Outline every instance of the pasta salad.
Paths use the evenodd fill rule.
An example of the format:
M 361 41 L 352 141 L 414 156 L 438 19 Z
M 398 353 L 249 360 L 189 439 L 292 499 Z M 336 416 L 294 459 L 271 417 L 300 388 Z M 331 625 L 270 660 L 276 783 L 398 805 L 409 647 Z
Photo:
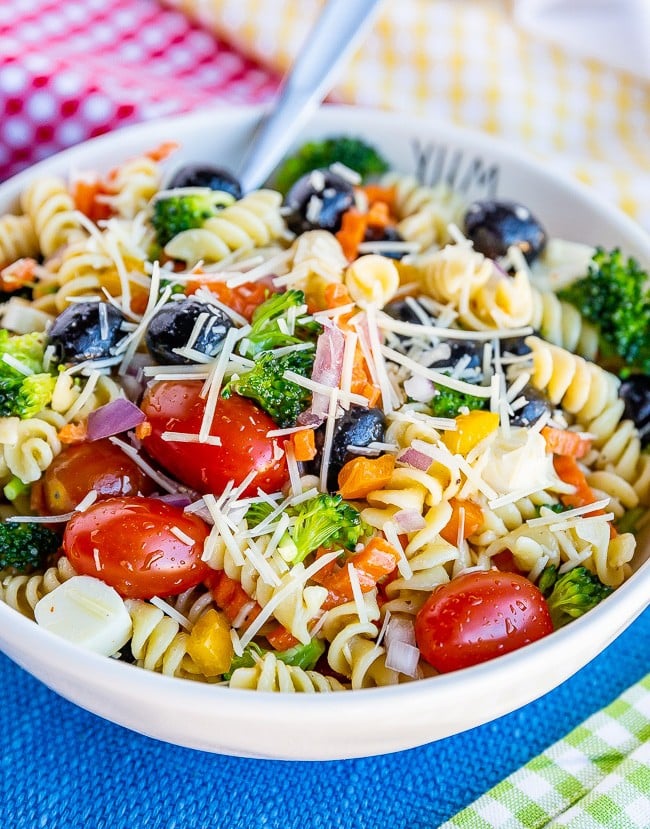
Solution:
M 95 652 L 172 676 L 234 687 L 274 691 L 334 691 L 400 683 L 472 666 L 538 640 L 591 609 L 628 578 L 650 491 L 650 403 L 647 276 L 635 261 L 614 252 L 554 239 L 525 205 L 495 198 L 470 202 L 444 186 L 428 186 L 392 170 L 373 148 L 352 137 L 310 143 L 285 162 L 267 187 L 245 194 L 229 172 L 203 164 L 174 167 L 175 144 L 168 143 L 107 173 L 36 179 L 22 194 L 19 212 L 0 216 L 0 485 L 0 599 L 52 632 Z

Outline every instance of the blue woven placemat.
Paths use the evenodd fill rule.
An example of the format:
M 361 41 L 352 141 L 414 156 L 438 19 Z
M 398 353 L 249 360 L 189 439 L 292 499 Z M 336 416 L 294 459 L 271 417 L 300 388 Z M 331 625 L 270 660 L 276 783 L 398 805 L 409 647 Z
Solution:
M 649 610 L 598 658 L 559 688 L 526 707 L 492 723 L 430 745 L 383 757 L 323 763 L 289 763 L 216 756 L 164 744 L 103 721 L 60 698 L 0 655 L 1 725 L 0 778 L 0 828 L 5 829 L 55 829 L 128 827 L 154 829 L 252 829 L 267 827 L 290 829 L 433 829 L 618 695 L 650 671 L 650 614 Z

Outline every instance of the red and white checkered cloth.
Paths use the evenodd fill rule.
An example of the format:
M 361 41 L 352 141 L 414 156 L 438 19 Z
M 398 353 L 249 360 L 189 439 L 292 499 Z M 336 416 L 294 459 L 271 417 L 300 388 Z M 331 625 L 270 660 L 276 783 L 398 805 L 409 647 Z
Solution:
M 1 0 L 0 5 L 0 147 L 0 180 L 35 162 L 66 147 L 115 128 L 146 119 L 192 110 L 219 100 L 235 103 L 253 103 L 270 99 L 277 87 L 279 79 L 224 44 L 179 12 L 163 8 L 156 0 Z

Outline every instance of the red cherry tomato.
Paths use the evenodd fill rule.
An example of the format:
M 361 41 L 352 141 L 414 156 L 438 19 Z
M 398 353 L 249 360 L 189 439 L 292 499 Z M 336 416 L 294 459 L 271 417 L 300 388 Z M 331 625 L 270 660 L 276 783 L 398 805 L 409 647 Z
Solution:
M 210 531 L 208 525 L 197 516 L 186 514 L 180 509 L 156 499 L 139 497 L 111 498 L 97 502 L 86 510 L 75 514 L 67 524 L 63 541 L 64 551 L 78 573 L 97 577 L 114 588 L 124 597 L 145 599 L 155 596 L 176 595 L 196 585 L 206 578 L 212 571 L 201 559 L 204 541 Z
M 239 485 L 253 469 L 257 474 L 245 491 L 244 495 L 254 495 L 258 487 L 267 492 L 278 491 L 288 479 L 286 460 L 280 452 L 284 440 L 266 438 L 266 432 L 278 428 L 273 420 L 250 400 L 234 395 L 228 399 L 219 399 L 213 420 L 210 434 L 221 438 L 221 445 L 201 443 L 167 441 L 161 437 L 165 430 L 199 434 L 206 403 L 199 395 L 203 384 L 197 381 L 170 382 L 164 381 L 155 385 L 147 391 L 141 406 L 152 428 L 151 434 L 142 441 L 146 451 L 179 481 L 203 493 L 220 494 L 231 479 Z
M 186 295 L 192 295 L 200 288 L 204 288 L 215 294 L 220 301 L 250 321 L 253 313 L 259 305 L 273 293 L 274 289 L 264 282 L 245 283 L 235 288 L 229 288 L 225 282 L 216 281 L 212 278 L 198 276 L 196 280 L 191 280 L 186 287 Z
M 494 571 L 474 572 L 461 575 L 435 590 L 418 613 L 415 622 L 416 641 L 424 659 L 441 673 L 452 671 L 480 663 L 517 649 L 552 632 L 553 628 L 549 611 L 542 593 L 527 579 L 519 574 Z

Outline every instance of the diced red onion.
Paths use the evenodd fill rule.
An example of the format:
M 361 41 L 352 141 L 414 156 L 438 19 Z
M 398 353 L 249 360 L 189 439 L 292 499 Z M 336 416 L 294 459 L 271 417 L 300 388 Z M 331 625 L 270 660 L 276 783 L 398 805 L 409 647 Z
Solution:
M 408 448 L 398 455 L 397 460 L 419 470 L 427 472 L 434 460 L 429 455 L 412 448 Z
M 317 341 L 315 358 L 311 378 L 314 381 L 331 388 L 338 387 L 341 377 L 345 346 L 345 336 L 339 327 L 327 323 Z M 318 415 L 327 416 L 329 404 L 329 395 L 314 391 L 312 398 L 311 413 Z
M 404 382 L 404 389 L 407 395 L 412 399 L 419 402 L 428 402 L 434 397 L 436 389 L 432 381 L 420 375 L 415 374 Z
M 416 643 L 414 625 L 411 620 L 398 616 L 392 616 L 387 626 L 385 638 L 387 650 L 386 667 L 412 677 L 416 676 L 420 653 Z
M 297 425 L 304 426 L 310 428 L 316 428 L 321 425 L 326 417 L 323 415 L 317 415 L 308 410 L 299 415 L 297 419 Z
M 170 493 L 164 495 L 154 496 L 159 500 L 167 504 L 183 509 L 191 504 L 192 500 L 186 495 L 182 493 Z
M 411 677 L 416 677 L 420 654 L 418 648 L 405 642 L 399 641 L 394 641 L 388 646 L 385 664 L 387 668 Z
M 135 427 L 145 420 L 145 416 L 141 409 L 130 401 L 123 398 L 119 398 L 91 412 L 88 417 L 87 430 L 88 440 L 94 441 L 122 433 Z
M 399 510 L 393 517 L 393 519 L 396 523 L 401 531 L 408 533 L 418 531 L 422 529 L 426 526 L 426 522 L 420 512 L 414 509 L 406 509 L 404 510 Z

